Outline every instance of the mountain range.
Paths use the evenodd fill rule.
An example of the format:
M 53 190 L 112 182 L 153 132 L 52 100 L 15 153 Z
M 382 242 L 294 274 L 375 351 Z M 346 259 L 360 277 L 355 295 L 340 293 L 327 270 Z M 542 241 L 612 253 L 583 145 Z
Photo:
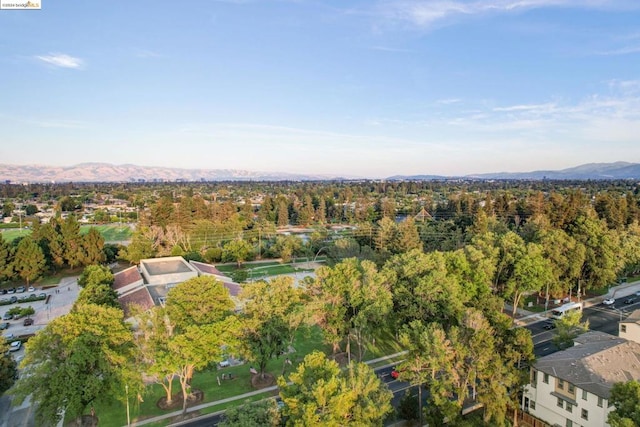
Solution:
M 355 179 L 335 176 L 315 174 L 295 174 L 280 172 L 265 172 L 229 169 L 188 169 L 140 166 L 131 164 L 117 165 L 105 163 L 84 163 L 66 167 L 39 165 L 16 165 L 0 164 L 0 181 L 23 182 L 152 182 L 175 181 L 275 181 L 330 180 Z M 616 162 L 614 163 L 592 163 L 561 170 L 543 170 L 527 172 L 503 172 L 467 175 L 462 176 L 420 175 L 398 175 L 386 178 L 390 180 L 434 180 L 467 179 L 536 180 L 595 180 L 618 179 L 640 179 L 640 163 Z

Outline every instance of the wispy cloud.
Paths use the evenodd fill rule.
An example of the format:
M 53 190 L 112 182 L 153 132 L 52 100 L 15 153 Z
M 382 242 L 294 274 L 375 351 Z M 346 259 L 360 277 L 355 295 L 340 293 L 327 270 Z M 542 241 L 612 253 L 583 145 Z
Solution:
M 79 69 L 84 66 L 84 62 L 82 59 L 65 54 L 57 53 L 52 53 L 48 55 L 41 55 L 34 57 L 37 59 L 45 63 L 58 67 L 64 68 Z
M 533 9 L 552 7 L 583 8 L 614 9 L 633 8 L 638 6 L 626 0 L 584 0 L 580 1 L 572 0 L 475 0 L 471 1 L 463 0 L 388 0 L 379 4 L 378 11 L 388 19 L 406 22 L 419 27 L 428 27 L 439 21 L 457 17 L 496 13 L 510 13 Z
M 147 59 L 148 58 L 160 58 L 164 55 L 162 55 L 156 52 L 150 50 L 140 49 L 135 52 L 135 56 L 139 58 Z

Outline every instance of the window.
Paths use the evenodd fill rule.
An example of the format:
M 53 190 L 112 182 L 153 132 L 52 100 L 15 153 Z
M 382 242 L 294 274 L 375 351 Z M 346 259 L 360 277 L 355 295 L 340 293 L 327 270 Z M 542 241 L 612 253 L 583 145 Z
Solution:
M 531 410 L 535 410 L 535 401 L 530 401 L 530 402 L 529 406 Z
M 562 389 L 564 389 L 564 381 L 560 379 L 558 379 L 557 386 L 557 388 Z
M 572 411 L 573 405 L 571 403 L 567 402 L 565 407 L 568 412 L 571 413 L 572 413 Z
M 537 386 L 537 371 L 534 369 L 532 369 L 531 378 L 531 386 L 534 388 L 538 387 Z
M 583 400 L 587 400 L 587 391 L 583 389 L 582 392 L 582 398 Z
M 549 382 L 549 374 L 545 373 L 544 372 L 543 378 L 543 382 L 546 384 L 550 383 Z
M 566 419 L 566 422 L 565 427 L 573 427 L 573 423 L 572 420 L 568 419 Z
M 602 397 L 598 397 L 598 398 L 597 406 L 599 407 L 603 407 L 603 399 Z
M 557 406 L 561 408 L 563 408 L 563 402 L 564 402 L 561 398 L 557 398 Z
M 568 392 L 572 394 L 575 394 L 575 386 L 572 384 L 568 384 Z
M 626 329 L 626 325 L 622 324 L 621 326 L 620 324 L 620 330 L 622 333 L 626 333 L 627 332 Z
M 588 410 L 584 409 L 582 409 L 581 414 L 582 419 L 587 420 L 588 420 Z

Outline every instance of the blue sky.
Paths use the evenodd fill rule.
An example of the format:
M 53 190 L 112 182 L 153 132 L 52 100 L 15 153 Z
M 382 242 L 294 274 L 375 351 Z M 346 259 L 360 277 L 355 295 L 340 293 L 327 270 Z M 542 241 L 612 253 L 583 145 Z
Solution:
M 238 169 L 351 176 L 382 177 L 398 174 L 460 174 L 564 168 L 592 162 L 640 161 L 640 3 L 636 0 L 398 0 L 341 1 L 305 0 L 78 1 L 42 0 L 42 11 L 0 10 L 0 163 L 63 165 L 91 162 L 189 168 Z

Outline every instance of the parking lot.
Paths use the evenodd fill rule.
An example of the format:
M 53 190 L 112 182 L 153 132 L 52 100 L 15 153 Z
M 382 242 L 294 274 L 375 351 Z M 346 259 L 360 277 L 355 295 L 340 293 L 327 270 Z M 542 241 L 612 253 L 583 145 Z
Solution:
M 24 318 L 13 320 L 7 320 L 9 327 L 5 330 L 1 331 L 3 336 L 8 333 L 16 337 L 31 335 L 42 329 L 53 319 L 69 312 L 78 296 L 79 290 L 76 277 L 63 278 L 57 287 L 46 289 L 36 287 L 36 291 L 23 294 L 13 294 L 18 296 L 23 295 L 46 293 L 49 298 L 44 300 L 12 304 L 0 306 L 0 317 L 12 308 L 17 307 L 33 307 L 36 313 L 30 317 L 35 321 L 29 326 L 24 326 Z M 0 427 L 35 426 L 32 407 L 28 399 L 20 407 L 12 407 L 9 397 L 5 395 L 0 398 Z M 24 345 L 19 350 L 11 353 L 15 360 L 19 363 L 24 357 Z M 9 297 L 12 295 L 2 295 L 1 297 Z

